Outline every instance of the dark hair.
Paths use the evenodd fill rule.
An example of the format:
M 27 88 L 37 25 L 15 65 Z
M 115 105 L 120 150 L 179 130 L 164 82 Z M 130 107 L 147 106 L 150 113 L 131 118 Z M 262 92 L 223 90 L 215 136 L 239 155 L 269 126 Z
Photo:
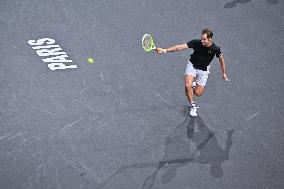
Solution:
M 202 35 L 206 34 L 207 36 L 207 38 L 212 38 L 213 37 L 213 33 L 211 29 L 210 28 L 206 28 L 202 30 Z

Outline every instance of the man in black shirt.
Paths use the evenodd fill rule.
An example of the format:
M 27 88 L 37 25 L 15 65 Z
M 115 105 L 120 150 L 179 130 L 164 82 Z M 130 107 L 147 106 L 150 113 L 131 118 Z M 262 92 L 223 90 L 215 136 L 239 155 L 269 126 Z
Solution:
M 168 48 L 157 48 L 156 50 L 159 54 L 163 54 L 167 52 L 173 52 L 183 50 L 188 48 L 192 48 L 193 52 L 187 65 L 185 73 L 185 91 L 187 98 L 190 103 L 191 107 L 190 114 L 192 116 L 197 116 L 197 108 L 194 102 L 194 95 L 198 96 L 198 97 L 202 95 L 207 81 L 208 76 L 210 72 L 209 71 L 210 66 L 209 66 L 215 55 L 219 60 L 222 73 L 222 76 L 225 81 L 230 81 L 227 77 L 224 59 L 221 52 L 220 47 L 215 44 L 212 40 L 213 34 L 212 30 L 206 27 L 201 33 L 200 39 L 195 39 L 183 44 L 174 45 Z

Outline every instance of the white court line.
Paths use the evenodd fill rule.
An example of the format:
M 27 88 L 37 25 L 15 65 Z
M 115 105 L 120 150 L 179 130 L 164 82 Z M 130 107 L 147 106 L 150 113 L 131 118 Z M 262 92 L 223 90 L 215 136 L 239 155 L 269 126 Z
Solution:
M 87 87 L 86 87 L 82 90 L 81 90 L 80 94 L 83 94 L 87 89 Z
M 83 120 L 78 120 L 65 126 L 60 130 L 62 131 L 68 128 L 81 121 Z
M 257 116 L 260 112 L 258 112 L 250 116 L 245 120 L 246 122 L 253 118 Z

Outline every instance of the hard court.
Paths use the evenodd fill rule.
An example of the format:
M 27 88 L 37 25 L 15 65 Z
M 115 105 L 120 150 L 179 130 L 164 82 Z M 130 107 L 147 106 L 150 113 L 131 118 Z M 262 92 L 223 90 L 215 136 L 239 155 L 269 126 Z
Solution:
M 37 0 L 0 0 L 0 189 L 7 189 L 268 189 L 284 189 L 284 183 L 284 131 L 283 127 L 284 115 L 283 61 L 284 57 L 284 2 L 280 0 L 180 0 L 176 1 L 148 0 Z M 211 27 L 214 33 L 213 41 L 219 45 L 224 56 L 230 82 L 223 82 L 217 57 L 211 64 L 210 74 L 204 95 L 196 99 L 196 104 L 200 107 L 196 119 L 189 116 L 188 102 L 184 93 L 184 73 L 188 59 L 192 51 L 188 50 L 160 55 L 155 52 L 145 53 L 141 46 L 142 35 L 149 32 L 154 38 L 156 46 L 165 47 L 187 42 L 200 36 L 200 31 L 206 27 Z M 89 56 L 95 59 L 93 64 L 86 63 Z

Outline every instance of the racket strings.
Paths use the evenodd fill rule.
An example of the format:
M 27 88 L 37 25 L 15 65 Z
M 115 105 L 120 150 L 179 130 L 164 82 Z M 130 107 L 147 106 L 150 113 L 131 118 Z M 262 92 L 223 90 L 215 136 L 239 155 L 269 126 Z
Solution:
M 145 48 L 146 49 L 150 49 L 151 47 L 151 41 L 152 41 L 150 36 L 146 36 L 143 42 L 143 44 Z
M 155 48 L 154 42 L 151 36 L 152 35 L 146 34 L 145 34 L 143 38 L 142 43 L 143 47 L 147 52 Z

